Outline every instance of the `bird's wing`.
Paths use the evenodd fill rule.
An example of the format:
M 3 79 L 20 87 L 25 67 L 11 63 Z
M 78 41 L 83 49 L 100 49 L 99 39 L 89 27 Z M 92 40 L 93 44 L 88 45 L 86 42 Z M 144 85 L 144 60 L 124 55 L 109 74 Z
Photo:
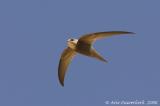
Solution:
M 91 44 L 95 41 L 99 39 L 106 38 L 104 37 L 109 37 L 114 35 L 127 34 L 135 34 L 133 32 L 121 31 L 111 31 L 107 32 L 99 32 L 88 34 L 85 35 L 79 38 L 78 42 L 80 43 Z
M 63 52 L 62 54 L 59 62 L 58 73 L 59 80 L 62 86 L 64 86 L 64 82 L 65 74 L 67 70 L 67 68 L 71 61 L 74 56 L 75 56 L 76 52 L 73 50 L 69 48 L 66 48 Z

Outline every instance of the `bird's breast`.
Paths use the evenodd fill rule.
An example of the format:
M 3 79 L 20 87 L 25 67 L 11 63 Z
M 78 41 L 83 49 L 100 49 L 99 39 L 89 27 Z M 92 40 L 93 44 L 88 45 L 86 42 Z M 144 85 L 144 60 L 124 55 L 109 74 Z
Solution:
M 79 44 L 77 43 L 76 47 L 76 51 L 82 54 L 86 55 L 90 55 L 91 46 L 88 44 L 81 44 L 83 43 Z

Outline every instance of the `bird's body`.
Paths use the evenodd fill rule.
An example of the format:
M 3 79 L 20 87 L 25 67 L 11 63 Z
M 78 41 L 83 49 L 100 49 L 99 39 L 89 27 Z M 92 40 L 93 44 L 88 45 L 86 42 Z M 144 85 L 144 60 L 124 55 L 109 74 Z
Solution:
M 103 57 L 99 55 L 97 51 L 96 53 L 96 50 L 91 46 L 93 45 L 87 44 L 81 44 L 80 42 L 81 45 L 77 44 L 79 43 L 78 41 L 78 39 L 71 39 L 73 38 L 67 40 L 68 47 L 76 52 L 86 56 L 93 57 L 101 60 L 105 62 L 106 62 L 106 60 L 102 58 Z
M 58 72 L 59 80 L 62 86 L 64 86 L 64 80 L 65 74 L 67 70 L 67 68 L 73 57 L 78 53 L 79 53 L 83 55 L 95 58 L 104 62 L 108 62 L 92 47 L 92 44 L 98 39 L 100 39 L 114 35 L 125 34 L 133 34 L 132 32 L 120 31 L 111 31 L 109 32 L 99 32 L 95 33 L 87 34 L 83 36 L 78 39 L 68 39 L 67 42 L 67 47 L 63 52 L 61 56 L 60 62 L 59 63 Z

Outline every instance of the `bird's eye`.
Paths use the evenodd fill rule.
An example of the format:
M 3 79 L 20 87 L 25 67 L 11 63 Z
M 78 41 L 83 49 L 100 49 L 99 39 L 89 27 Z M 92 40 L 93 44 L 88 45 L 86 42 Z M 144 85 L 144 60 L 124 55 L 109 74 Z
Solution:
M 74 41 L 74 39 L 70 39 L 70 41 Z

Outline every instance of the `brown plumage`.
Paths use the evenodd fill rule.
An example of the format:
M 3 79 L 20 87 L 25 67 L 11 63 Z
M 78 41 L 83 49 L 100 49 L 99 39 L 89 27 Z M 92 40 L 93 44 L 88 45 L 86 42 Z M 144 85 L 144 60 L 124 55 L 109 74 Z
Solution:
M 65 76 L 68 66 L 72 59 L 76 54 L 77 53 L 78 53 L 91 57 L 95 58 L 104 62 L 108 62 L 92 47 L 92 45 L 96 40 L 115 35 L 126 34 L 134 34 L 133 32 L 119 31 L 110 31 L 108 32 L 98 32 L 84 35 L 78 39 L 69 39 L 68 42 L 68 46 L 63 52 L 60 59 L 58 70 L 58 74 L 59 80 L 62 86 L 64 86 L 64 80 Z

